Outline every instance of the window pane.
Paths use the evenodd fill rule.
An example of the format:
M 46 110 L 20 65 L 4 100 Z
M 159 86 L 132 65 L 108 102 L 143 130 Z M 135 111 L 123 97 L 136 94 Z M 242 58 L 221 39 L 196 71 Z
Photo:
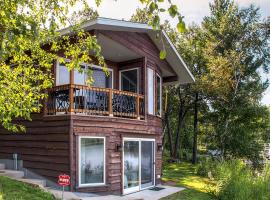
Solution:
M 137 93 L 138 91 L 137 92 L 138 84 L 138 69 L 134 69 L 130 70 L 121 72 L 121 86 L 123 91 L 127 91 Z
M 148 85 L 148 113 L 150 114 L 154 114 L 154 79 L 153 74 L 154 76 L 153 70 L 149 68 L 147 68 L 148 83 L 147 87 Z
M 98 68 L 92 68 L 93 71 L 92 76 L 94 81 L 92 85 L 92 86 L 96 87 L 107 88 L 112 88 L 112 71 L 109 71 L 109 76 L 107 76 L 103 70 Z
M 57 67 L 57 78 L 56 82 L 58 86 L 59 85 L 69 84 L 70 80 L 70 74 L 68 68 L 64 65 L 66 64 L 59 64 Z
M 81 175 L 80 173 L 81 179 L 81 184 L 102 183 L 104 183 L 104 139 L 102 138 L 81 138 Z
M 158 75 L 157 77 L 157 100 L 156 98 L 157 106 L 157 115 L 161 115 L 161 111 L 162 109 L 161 105 L 162 101 L 162 96 L 161 96 L 162 94 L 161 92 L 162 88 L 161 83 L 161 79 Z
M 75 69 L 74 72 L 74 83 L 77 84 L 81 85 L 85 85 L 85 67 L 83 66 L 81 66 L 82 71 L 80 73 L 78 69 Z

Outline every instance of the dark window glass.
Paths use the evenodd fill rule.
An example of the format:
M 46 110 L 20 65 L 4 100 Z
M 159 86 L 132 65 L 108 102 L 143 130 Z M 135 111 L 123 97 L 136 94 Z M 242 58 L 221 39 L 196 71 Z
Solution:
M 139 92 L 138 91 L 138 69 L 131 69 L 133 70 L 129 70 L 121 72 L 121 87 L 123 91 L 127 91 L 135 93 Z

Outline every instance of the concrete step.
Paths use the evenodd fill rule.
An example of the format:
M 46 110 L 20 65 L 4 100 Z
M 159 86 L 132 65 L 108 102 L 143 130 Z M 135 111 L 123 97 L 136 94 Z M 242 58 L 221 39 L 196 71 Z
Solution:
M 0 170 L 4 170 L 5 168 L 5 164 L 0 163 Z
M 28 179 L 24 178 L 22 179 L 16 179 L 19 181 L 27 183 L 35 186 L 44 187 L 46 186 L 46 181 L 45 180 L 37 179 Z
M 11 178 L 18 179 L 20 179 L 24 177 L 24 172 L 22 171 L 8 170 L 1 170 L 0 172 L 0 176 L 7 176 Z

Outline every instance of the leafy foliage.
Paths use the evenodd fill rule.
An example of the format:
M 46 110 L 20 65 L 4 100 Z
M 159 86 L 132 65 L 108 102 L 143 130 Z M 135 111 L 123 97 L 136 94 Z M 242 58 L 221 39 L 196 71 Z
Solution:
M 20 118 L 31 120 L 31 113 L 35 112 L 39 112 L 42 105 L 42 100 L 47 96 L 44 92 L 46 89 L 52 87 L 53 81 L 51 71 L 54 62 L 59 55 L 70 60 L 66 65 L 70 70 L 75 68 L 80 69 L 79 63 L 91 63 L 94 59 L 106 72 L 106 66 L 96 37 L 81 29 L 79 25 L 86 20 L 96 18 L 99 14 L 92 9 L 87 0 L 20 0 L 14 1 L 4 0 L 0 2 L 0 114 L 0 124 L 5 128 L 11 131 L 24 131 L 24 126 L 17 124 L 13 120 Z M 157 29 L 160 27 L 158 14 L 162 11 L 159 7 L 161 1 L 147 0 L 148 1 L 140 1 L 149 8 L 148 15 L 153 16 L 152 26 Z M 70 19 L 69 12 L 78 4 L 83 5 L 82 10 L 74 12 Z M 69 29 L 65 29 L 65 34 L 58 30 L 69 25 Z M 102 2 L 102 0 L 95 0 L 94 2 L 98 7 Z M 66 62 L 66 59 L 60 59 L 61 62 Z M 181 16 L 178 12 L 176 16 Z

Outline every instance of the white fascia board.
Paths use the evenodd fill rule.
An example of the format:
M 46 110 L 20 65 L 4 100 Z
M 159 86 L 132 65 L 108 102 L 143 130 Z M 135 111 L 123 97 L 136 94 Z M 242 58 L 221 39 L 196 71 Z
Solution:
M 178 61 L 179 59 L 181 63 L 185 70 L 188 74 L 190 78 L 190 82 L 186 82 L 186 83 L 190 83 L 195 82 L 195 79 L 193 75 L 189 69 L 188 68 L 186 64 L 182 58 L 179 54 L 175 47 L 172 43 L 170 39 L 169 38 L 169 37 L 165 31 L 162 31 L 162 33 L 166 40 L 170 46 L 170 47 L 173 51 L 173 52 L 178 59 Z
M 137 23 L 128 21 L 106 18 L 100 17 L 94 20 L 90 20 L 82 24 L 81 27 L 82 28 L 86 30 L 95 30 L 93 29 L 102 30 L 123 31 L 136 32 L 140 32 L 147 33 L 150 37 L 151 39 L 151 33 L 155 32 L 152 27 L 146 24 Z M 166 54 L 168 58 L 170 56 L 174 57 L 174 64 L 171 64 L 171 66 L 175 71 L 177 74 L 178 78 L 178 82 L 182 84 L 188 83 L 192 83 L 196 80 L 179 54 L 175 47 L 172 43 L 165 31 L 162 31 L 162 36 L 165 40 L 169 47 L 166 45 L 167 50 L 171 55 Z M 69 27 L 64 29 L 60 30 L 60 34 L 62 35 L 69 34 L 71 28 Z M 158 46 L 160 46 L 160 44 L 156 44 L 162 42 L 160 41 L 152 41 Z M 169 62 L 170 64 L 170 60 L 166 60 Z

